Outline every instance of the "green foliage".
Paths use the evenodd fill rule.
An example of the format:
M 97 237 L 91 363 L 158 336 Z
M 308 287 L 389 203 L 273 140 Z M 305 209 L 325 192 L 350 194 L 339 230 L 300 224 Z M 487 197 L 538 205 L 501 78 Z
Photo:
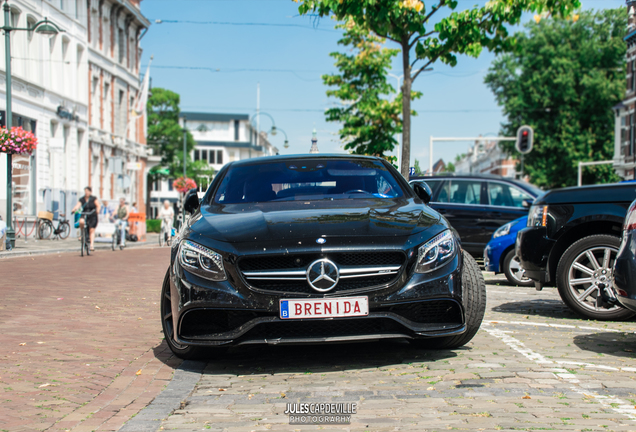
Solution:
M 456 171 L 456 167 L 455 166 L 452 162 L 448 162 L 446 165 L 446 172 L 454 172 Z
M 485 80 L 502 107 L 507 120 L 502 126 L 502 135 L 514 135 L 519 125 L 528 124 L 534 128 L 534 150 L 525 157 L 525 171 L 536 185 L 547 188 L 576 185 L 578 161 L 606 160 L 613 158 L 614 121 L 612 107 L 620 101 L 625 89 L 625 45 L 622 39 L 626 31 L 626 9 L 581 12 L 578 20 L 548 19 L 527 23 L 525 32 L 517 34 L 517 46 L 513 51 L 497 58 L 491 66 Z M 611 164 L 584 168 L 584 184 L 617 181 Z M 502 143 L 503 148 L 514 154 L 514 143 Z
M 419 160 L 416 158 L 414 161 L 414 167 L 415 175 L 421 175 L 422 172 L 421 169 Z
M 336 60 L 335 64 L 340 73 L 329 75 L 323 75 L 323 82 L 331 88 L 326 95 L 340 99 L 341 106 L 329 109 L 325 112 L 327 121 L 342 123 L 340 138 L 347 144 L 343 147 L 353 153 L 385 157 L 384 153 L 392 151 L 397 142 L 394 136 L 402 131 L 402 123 L 400 117 L 402 109 L 401 99 L 388 99 L 396 91 L 387 81 L 387 75 L 393 58 L 400 52 L 396 49 L 388 49 L 383 47 L 384 40 L 350 22 L 337 27 L 347 29 L 338 43 L 350 48 L 348 53 L 333 52 L 329 55 Z M 421 94 L 413 92 L 412 98 L 417 98 Z
M 421 0 L 293 0 L 299 3 L 300 15 L 313 13 L 320 17 L 332 15 L 339 20 L 349 22 L 399 44 L 401 49 L 404 84 L 402 88 L 403 98 L 403 154 L 401 172 L 407 176 L 410 159 L 410 141 L 411 89 L 412 81 L 429 66 L 438 61 L 455 67 L 459 54 L 477 57 L 484 48 L 497 52 L 513 49 L 515 40 L 509 37 L 507 25 L 519 24 L 523 11 L 531 11 L 536 13 L 549 12 L 556 16 L 567 16 L 580 5 L 580 0 L 489 0 L 482 6 L 471 5 L 468 9 L 457 12 L 459 0 L 438 0 L 429 8 Z M 431 20 L 440 10 L 445 11 L 436 22 Z
M 161 88 L 152 88 L 147 107 L 148 115 L 148 129 L 147 142 L 153 149 L 155 154 L 161 156 L 161 164 L 149 172 L 152 178 L 167 177 L 175 178 L 183 175 L 183 129 L 179 123 L 180 103 L 180 97 L 177 93 Z M 187 153 L 186 158 L 186 167 L 187 177 L 197 179 L 203 176 L 212 176 L 215 172 L 207 163 L 200 161 L 193 162 L 190 155 L 196 144 L 191 134 L 188 131 L 186 142 Z M 168 176 L 164 173 L 166 168 L 169 172 Z
M 158 219 L 147 219 L 146 222 L 146 232 L 160 233 L 161 229 L 161 224 L 162 220 Z

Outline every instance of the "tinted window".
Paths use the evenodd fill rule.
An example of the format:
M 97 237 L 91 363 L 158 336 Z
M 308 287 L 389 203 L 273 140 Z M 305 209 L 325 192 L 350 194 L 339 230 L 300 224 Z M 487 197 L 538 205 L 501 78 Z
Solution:
M 445 203 L 466 204 L 477 205 L 481 204 L 481 181 L 463 180 L 448 180 L 443 185 L 439 193 L 436 201 Z
M 490 205 L 523 208 L 523 200 L 534 200 L 534 198 L 528 193 L 516 187 L 504 183 L 492 182 L 488 182 L 488 197 Z
M 404 193 L 399 184 L 383 163 L 371 160 L 313 159 L 300 159 L 277 162 L 235 166 L 230 168 L 224 177 L 214 198 L 214 202 L 224 204 L 249 203 L 272 201 L 313 200 L 332 199 L 387 198 L 403 197 Z

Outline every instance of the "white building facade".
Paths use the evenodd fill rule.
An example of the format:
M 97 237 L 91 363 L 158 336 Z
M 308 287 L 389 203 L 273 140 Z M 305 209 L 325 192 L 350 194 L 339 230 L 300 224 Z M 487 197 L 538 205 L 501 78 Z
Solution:
M 12 102 L 13 126 L 20 126 L 34 133 L 38 139 L 38 147 L 32 156 L 13 155 L 13 201 L 14 215 L 19 219 L 29 215 L 35 215 L 40 210 L 64 210 L 66 201 L 76 201 L 78 192 L 87 182 L 88 135 L 87 30 L 85 20 L 87 4 L 83 1 L 14 0 L 10 2 L 12 27 L 31 28 L 39 21 L 47 17 L 64 31 L 50 38 L 31 31 L 11 31 L 12 71 Z M 0 124 L 5 127 L 6 113 L 6 84 L 5 63 L 3 59 L 0 63 Z M 6 187 L 0 189 L 0 213 L 6 221 Z M 0 178 L 6 183 L 6 155 L 0 152 Z M 5 59 L 4 42 L 0 46 L 0 58 Z
M 35 133 L 39 145 L 32 156 L 13 155 L 13 198 L 14 215 L 19 220 L 45 210 L 68 214 L 88 184 L 100 200 L 109 200 L 124 196 L 131 202 L 140 201 L 138 207 L 143 208 L 146 148 L 143 124 L 145 117 L 132 118 L 131 103 L 139 92 L 140 49 L 139 42 L 149 23 L 140 12 L 139 0 L 11 0 L 11 26 L 22 28 L 31 28 L 46 17 L 63 31 L 50 38 L 31 31 L 12 31 L 12 102 L 13 124 Z M 0 125 L 6 125 L 5 61 L 0 61 Z M 6 220 L 6 187 L 0 187 L 0 215 Z M 0 179 L 6 179 L 6 155 L 0 153 Z M 4 59 L 4 43 L 0 43 L 0 58 Z
M 181 121 L 186 120 L 185 124 L 196 142 L 196 146 L 190 156 L 195 161 L 206 161 L 217 173 L 227 163 L 240 160 L 266 156 L 272 156 L 278 154 L 278 149 L 269 142 L 266 132 L 261 132 L 259 137 L 247 114 L 221 114 L 213 113 L 181 112 Z M 172 188 L 173 179 L 162 179 L 151 185 L 150 194 L 150 217 L 155 217 L 163 201 L 168 200 L 173 203 L 177 203 L 180 197 L 178 192 Z M 210 178 L 200 178 L 196 180 L 200 195 L 205 193 L 214 176 Z M 153 156 L 150 161 L 159 164 L 160 158 Z
M 489 141 L 486 139 L 474 142 L 476 143 L 469 148 L 468 152 L 455 162 L 455 172 L 459 174 L 487 174 L 498 175 L 512 178 L 516 178 L 516 168 L 517 160 L 504 152 L 496 141 Z

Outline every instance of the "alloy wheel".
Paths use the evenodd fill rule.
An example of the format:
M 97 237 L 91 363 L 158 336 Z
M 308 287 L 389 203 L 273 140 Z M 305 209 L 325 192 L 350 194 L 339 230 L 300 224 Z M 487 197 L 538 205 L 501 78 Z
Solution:
M 607 308 L 601 296 L 602 290 L 612 286 L 613 278 L 613 267 L 618 251 L 615 247 L 601 246 L 588 249 L 579 254 L 574 260 L 570 266 L 568 273 L 567 282 L 570 290 L 575 300 L 584 308 L 598 312 L 603 312 L 614 311 L 620 307 L 617 305 Z
M 523 283 L 528 282 L 529 278 L 525 274 L 525 270 L 521 266 L 519 258 L 515 255 L 510 261 L 509 267 L 511 276 L 517 281 Z

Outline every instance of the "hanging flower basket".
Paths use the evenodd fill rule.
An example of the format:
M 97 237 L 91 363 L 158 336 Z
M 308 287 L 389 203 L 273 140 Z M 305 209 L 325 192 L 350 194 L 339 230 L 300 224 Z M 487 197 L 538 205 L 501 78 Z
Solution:
M 196 183 L 193 179 L 180 177 L 176 179 L 173 183 L 173 186 L 178 192 L 186 194 L 189 190 L 197 187 Z
M 36 148 L 38 143 L 37 139 L 33 133 L 25 131 L 22 127 L 12 127 L 10 131 L 5 128 L 0 128 L 0 152 L 10 154 L 14 154 L 31 155 Z

